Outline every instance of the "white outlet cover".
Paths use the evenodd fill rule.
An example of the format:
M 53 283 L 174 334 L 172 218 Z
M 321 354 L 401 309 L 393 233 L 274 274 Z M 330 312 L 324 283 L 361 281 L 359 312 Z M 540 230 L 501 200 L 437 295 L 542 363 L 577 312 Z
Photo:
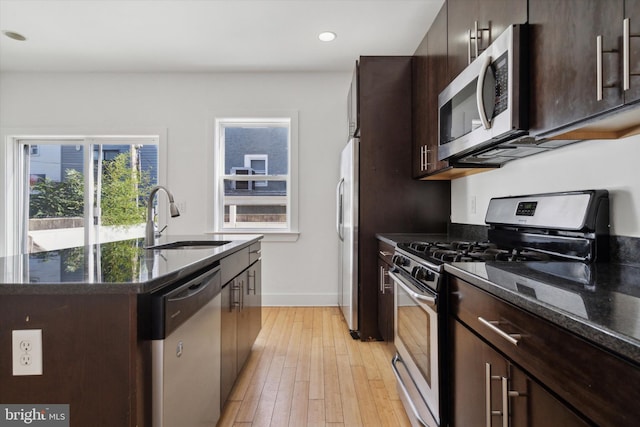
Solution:
M 39 375 L 43 374 L 42 337 L 42 329 L 29 329 L 27 330 L 12 330 L 12 349 L 13 371 L 13 376 Z

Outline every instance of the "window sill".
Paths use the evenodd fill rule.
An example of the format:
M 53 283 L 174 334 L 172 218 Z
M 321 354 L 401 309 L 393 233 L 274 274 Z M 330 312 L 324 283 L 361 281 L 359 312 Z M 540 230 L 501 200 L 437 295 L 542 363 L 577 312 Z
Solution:
M 228 235 L 263 235 L 262 242 L 295 242 L 298 240 L 300 233 L 298 232 L 275 232 L 260 230 L 254 230 L 246 229 L 248 230 L 236 231 L 231 231 L 209 232 L 205 234 Z

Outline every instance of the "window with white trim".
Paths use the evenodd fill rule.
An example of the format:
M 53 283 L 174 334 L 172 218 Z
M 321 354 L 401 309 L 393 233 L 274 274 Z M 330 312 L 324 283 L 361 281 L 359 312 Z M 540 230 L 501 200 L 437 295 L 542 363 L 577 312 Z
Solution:
M 292 232 L 297 231 L 295 201 L 295 164 L 292 168 L 292 159 L 297 151 L 297 123 L 295 114 L 282 117 L 217 118 L 215 122 L 216 148 L 216 207 L 215 211 L 217 231 L 248 231 L 265 233 Z
M 14 240 L 20 253 L 26 253 L 60 249 L 116 240 L 122 240 L 144 236 L 146 201 L 150 188 L 158 183 L 158 148 L 159 138 L 155 136 L 79 137 L 63 137 L 49 136 L 16 138 L 16 170 L 20 179 L 16 179 L 15 193 L 18 207 Z

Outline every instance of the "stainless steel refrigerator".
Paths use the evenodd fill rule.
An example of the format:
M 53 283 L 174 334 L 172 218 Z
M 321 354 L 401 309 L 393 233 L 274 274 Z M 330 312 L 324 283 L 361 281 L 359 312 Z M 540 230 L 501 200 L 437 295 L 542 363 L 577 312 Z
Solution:
M 337 204 L 336 225 L 339 241 L 339 279 L 338 302 L 352 335 L 357 333 L 359 328 L 358 321 L 358 193 L 359 185 L 358 178 L 359 138 L 351 138 L 342 152 L 340 163 L 340 178 L 338 182 L 336 192 Z

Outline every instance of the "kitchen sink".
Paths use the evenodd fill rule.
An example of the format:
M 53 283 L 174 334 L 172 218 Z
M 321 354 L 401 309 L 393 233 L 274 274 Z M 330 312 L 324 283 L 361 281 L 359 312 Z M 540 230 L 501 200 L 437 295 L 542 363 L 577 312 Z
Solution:
M 157 250 L 166 249 L 206 249 L 221 246 L 230 243 L 230 241 L 223 241 L 201 240 L 187 240 L 183 241 L 177 241 L 164 243 L 146 247 L 146 249 L 153 249 Z

